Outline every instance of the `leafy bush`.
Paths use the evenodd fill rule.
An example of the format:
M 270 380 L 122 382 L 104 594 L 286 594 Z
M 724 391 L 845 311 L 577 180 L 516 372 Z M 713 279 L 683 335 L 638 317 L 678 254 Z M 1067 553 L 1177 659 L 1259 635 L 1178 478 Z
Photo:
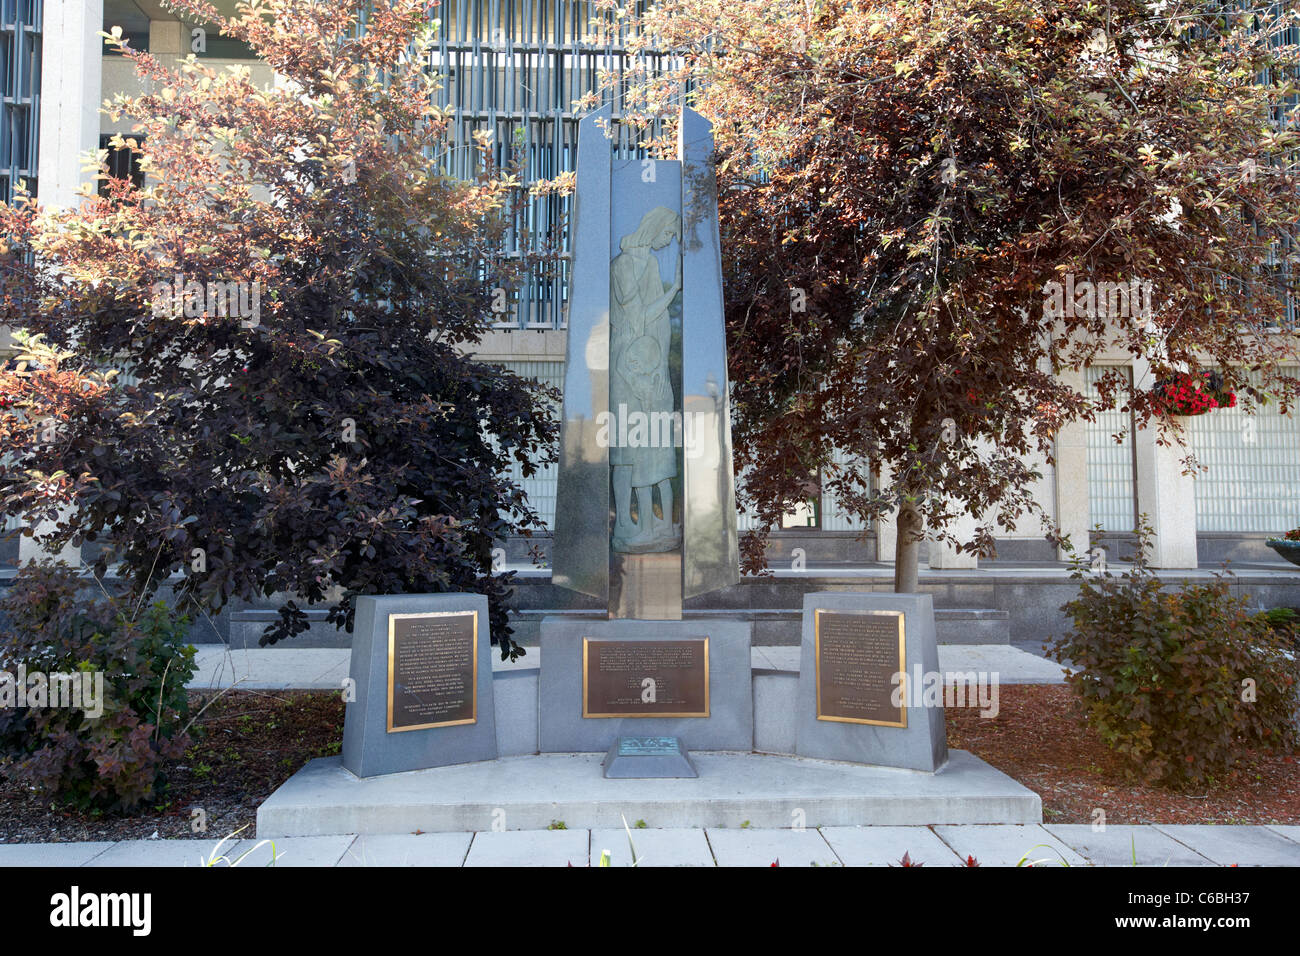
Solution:
M 428 56 L 435 39 L 425 0 L 273 0 L 222 18 L 199 0 L 178 0 L 174 6 L 249 46 L 286 81 L 266 87 L 249 71 L 164 62 L 112 39 L 141 79 L 105 111 L 131 128 L 113 144 L 150 170 L 147 190 L 99 168 L 107 195 L 57 210 L 39 208 L 28 195 L 0 205 L 0 232 L 11 255 L 0 256 L 0 322 L 21 335 L 21 360 L 0 372 L 0 449 L 0 509 L 29 521 L 58 518 L 48 544 L 101 542 L 100 577 L 112 563 L 138 596 L 170 582 L 178 606 L 214 613 L 234 601 L 293 596 L 262 638 L 268 644 L 308 630 L 306 607 L 327 606 L 329 624 L 351 627 L 357 595 L 469 591 L 488 597 L 492 641 L 516 656 L 507 614 L 514 572 L 493 571 L 493 548 L 542 525 L 520 482 L 554 459 L 553 391 L 473 356 L 527 269 L 544 267 L 531 248 L 506 256 L 502 244 L 526 195 L 487 138 L 463 147 L 429 87 Z M 474 149 L 478 174 L 472 181 L 450 179 L 440 159 L 460 148 Z
M 1300 651 L 1300 614 L 1295 609 L 1287 607 L 1277 607 L 1260 612 L 1255 616 L 1258 620 L 1280 637 L 1290 641 L 1294 647 L 1296 651 Z
M 86 708 L 44 706 L 0 708 L 0 772 L 10 781 L 34 788 L 67 805 L 82 809 L 128 810 L 166 788 L 165 763 L 182 755 L 190 740 L 183 729 L 188 713 L 185 687 L 194 671 L 194 648 L 185 641 L 188 621 L 159 602 L 137 615 L 138 607 L 128 600 L 86 590 L 87 582 L 65 567 L 49 563 L 21 568 L 8 594 L 0 602 L 0 667 L 17 677 L 21 666 L 27 674 L 102 673 L 102 713 L 96 717 Z
M 1233 597 L 1224 578 L 1170 593 L 1147 565 L 1150 527 L 1141 527 L 1133 568 L 1122 575 L 1092 575 L 1077 563 L 1072 576 L 1080 582 L 1080 595 L 1061 609 L 1072 619 L 1073 630 L 1050 649 L 1051 656 L 1076 668 L 1067 679 L 1086 707 L 1087 719 L 1108 746 L 1125 758 L 1132 778 L 1177 788 L 1212 782 L 1241 763 L 1250 749 L 1282 749 L 1296 746 L 1297 659 L 1289 643 L 1249 609 L 1245 599 Z

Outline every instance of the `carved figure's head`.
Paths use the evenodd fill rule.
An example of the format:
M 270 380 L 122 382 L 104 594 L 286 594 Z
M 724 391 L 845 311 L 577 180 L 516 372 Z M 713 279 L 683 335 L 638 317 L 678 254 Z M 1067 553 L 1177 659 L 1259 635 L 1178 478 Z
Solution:
M 646 213 L 636 230 L 621 240 L 620 247 L 623 251 L 629 251 L 635 248 L 650 249 L 662 249 L 680 235 L 680 218 L 676 212 L 666 207 L 658 206 Z

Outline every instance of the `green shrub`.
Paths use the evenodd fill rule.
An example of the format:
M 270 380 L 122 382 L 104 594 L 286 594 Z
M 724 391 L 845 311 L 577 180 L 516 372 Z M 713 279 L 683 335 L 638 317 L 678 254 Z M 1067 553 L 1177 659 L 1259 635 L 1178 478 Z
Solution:
M 1300 616 L 1295 609 L 1287 607 L 1279 607 L 1260 612 L 1255 617 L 1275 633 L 1291 642 L 1297 651 L 1300 651 Z
M 1233 597 L 1226 579 L 1169 592 L 1147 565 L 1150 529 L 1142 526 L 1132 570 L 1118 577 L 1109 573 L 1094 575 L 1077 563 L 1072 576 L 1081 584 L 1079 596 L 1062 607 L 1074 628 L 1050 649 L 1051 656 L 1076 668 L 1067 680 L 1085 705 L 1087 719 L 1108 747 L 1124 757 L 1131 778 L 1178 788 L 1213 782 L 1241 763 L 1250 749 L 1284 749 L 1296 746 L 1297 660 L 1291 644 L 1248 608 L 1246 599 Z
M 127 810 L 165 790 L 165 763 L 182 755 L 190 740 L 183 730 L 188 713 L 185 687 L 194 672 L 194 649 L 185 639 L 188 621 L 158 602 L 137 616 L 135 603 L 87 589 L 88 582 L 65 568 L 48 563 L 21 568 L 8 594 L 0 602 L 0 666 L 16 678 L 21 667 L 29 675 L 80 672 L 102 675 L 102 713 L 97 717 L 87 708 L 35 706 L 0 708 L 0 772 L 10 781 L 35 788 L 58 802 L 81 809 Z

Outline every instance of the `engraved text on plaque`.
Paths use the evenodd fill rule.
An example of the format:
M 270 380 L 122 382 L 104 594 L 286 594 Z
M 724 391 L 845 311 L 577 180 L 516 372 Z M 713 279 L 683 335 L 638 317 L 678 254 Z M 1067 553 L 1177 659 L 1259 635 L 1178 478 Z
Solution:
M 477 611 L 437 612 L 389 615 L 387 733 L 472 723 L 476 722 L 477 661 Z
M 898 611 L 846 612 L 815 610 L 817 719 L 821 720 L 903 727 L 907 725 L 906 707 L 894 704 L 896 687 L 899 691 L 898 701 L 907 701 L 899 682 L 906 677 L 904 615 Z
M 647 641 L 625 641 L 584 638 L 583 659 L 583 717 L 709 717 L 709 686 L 708 637 L 691 639 Z

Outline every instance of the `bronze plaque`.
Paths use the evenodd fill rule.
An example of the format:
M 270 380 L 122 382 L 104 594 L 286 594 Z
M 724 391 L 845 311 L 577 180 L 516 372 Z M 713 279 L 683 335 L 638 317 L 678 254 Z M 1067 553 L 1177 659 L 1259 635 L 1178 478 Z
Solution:
M 476 722 L 478 654 L 477 611 L 456 611 L 400 614 L 389 614 L 387 725 L 389 733 L 472 723 Z
M 817 704 L 817 719 L 821 720 L 903 727 L 907 725 L 904 614 L 900 611 L 831 611 L 818 609 L 814 613 Z M 894 704 L 895 693 L 902 706 Z
M 708 637 L 692 639 L 649 641 L 621 641 L 584 638 L 583 659 L 583 714 L 584 718 L 639 717 L 706 717 L 710 716 Z

